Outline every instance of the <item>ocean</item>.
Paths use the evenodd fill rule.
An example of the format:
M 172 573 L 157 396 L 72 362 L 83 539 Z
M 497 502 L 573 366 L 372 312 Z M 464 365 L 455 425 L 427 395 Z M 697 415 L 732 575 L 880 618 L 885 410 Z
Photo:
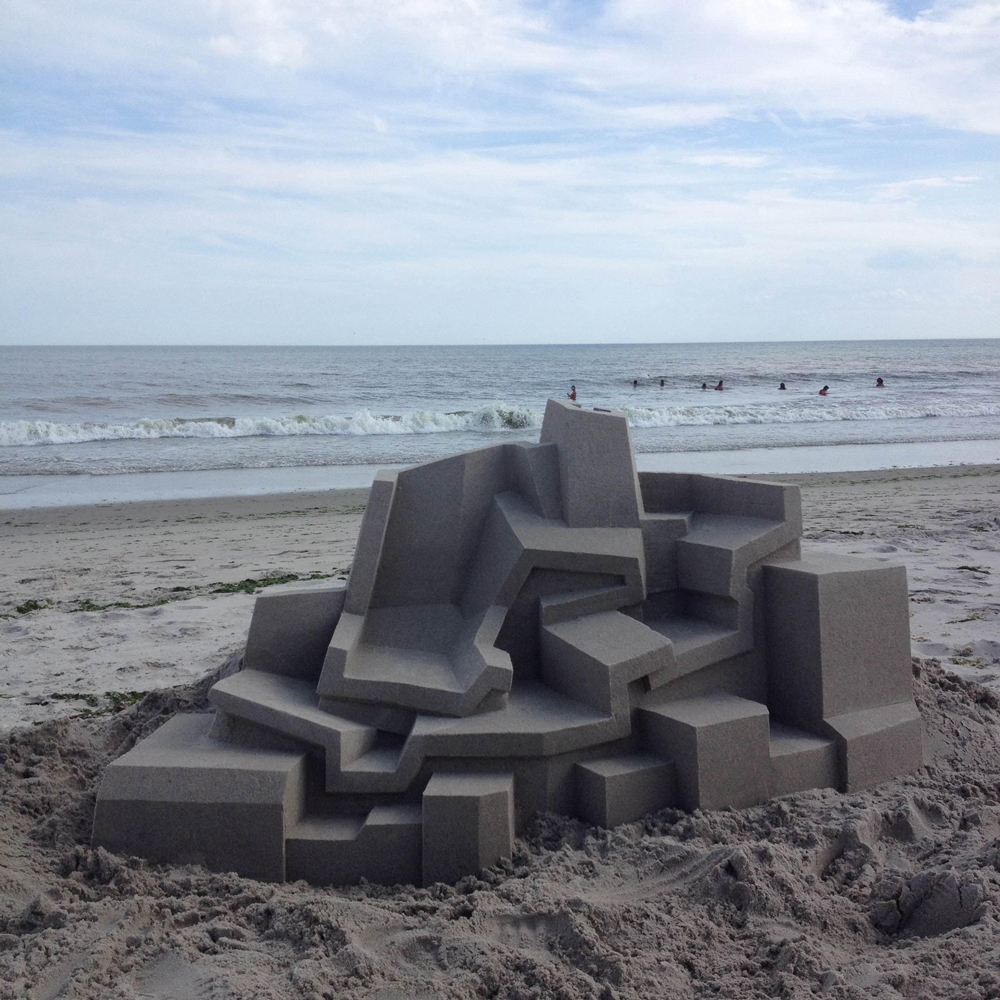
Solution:
M 547 397 L 563 397 L 575 383 L 581 405 L 622 408 L 631 422 L 639 466 L 737 473 L 828 470 L 1000 460 L 1000 340 L 908 341 L 712 344 L 405 347 L 0 347 L 0 507 L 267 491 L 367 483 L 375 467 L 406 465 L 504 441 L 536 440 Z M 711 389 L 722 378 L 725 392 Z

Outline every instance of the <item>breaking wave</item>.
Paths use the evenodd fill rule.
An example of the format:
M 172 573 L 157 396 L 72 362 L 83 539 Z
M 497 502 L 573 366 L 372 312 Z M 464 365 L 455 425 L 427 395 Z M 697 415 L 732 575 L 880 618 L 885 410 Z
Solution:
M 63 423 L 48 421 L 0 421 L 0 446 L 63 445 L 99 441 L 191 438 L 195 439 L 348 435 L 357 436 L 426 434 L 454 432 L 493 432 L 540 427 L 541 415 L 530 410 L 496 403 L 471 411 L 449 413 L 421 411 L 403 415 L 375 415 L 364 409 L 350 416 L 328 415 L 298 415 L 288 416 L 142 419 L 134 422 L 97 422 Z
M 64 423 L 42 420 L 0 421 L 0 446 L 62 445 L 100 441 L 170 439 L 214 439 L 268 437 L 409 435 L 457 432 L 490 433 L 540 428 L 542 412 L 497 402 L 472 411 L 446 412 L 421 411 L 400 415 L 377 415 L 363 409 L 350 416 L 332 415 L 143 419 L 131 422 L 96 422 Z M 779 404 L 710 405 L 650 408 L 627 407 L 625 411 L 633 428 L 900 420 L 940 417 L 1000 417 L 1000 403 L 941 400 L 882 405 L 809 399 Z

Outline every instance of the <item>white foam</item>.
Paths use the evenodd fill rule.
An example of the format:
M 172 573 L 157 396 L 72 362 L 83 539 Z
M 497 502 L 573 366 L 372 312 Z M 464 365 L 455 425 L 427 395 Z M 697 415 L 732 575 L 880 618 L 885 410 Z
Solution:
M 469 412 L 418 411 L 401 415 L 376 415 L 365 409 L 350 415 L 308 415 L 245 417 L 144 419 L 132 422 L 98 422 L 64 423 L 42 420 L 0 421 L 0 446 L 63 445 L 100 441 L 187 438 L 195 439 L 345 435 L 358 436 L 432 434 L 455 432 L 492 433 L 541 427 L 542 412 L 495 402 Z M 875 405 L 875 404 L 810 399 L 781 403 L 688 406 L 651 408 L 629 407 L 624 410 L 633 428 L 692 426 L 813 423 L 855 421 L 879 421 L 941 417 L 1000 417 L 1000 403 L 938 400 Z
M 62 445 L 101 441 L 176 438 L 225 438 L 350 435 L 355 436 L 427 434 L 454 432 L 495 432 L 541 426 L 541 415 L 527 409 L 494 403 L 472 412 L 449 413 L 422 411 L 401 415 L 375 415 L 365 409 L 348 416 L 312 415 L 186 419 L 181 418 L 145 419 L 132 422 L 101 422 L 63 423 L 41 420 L 0 421 L 0 446 Z

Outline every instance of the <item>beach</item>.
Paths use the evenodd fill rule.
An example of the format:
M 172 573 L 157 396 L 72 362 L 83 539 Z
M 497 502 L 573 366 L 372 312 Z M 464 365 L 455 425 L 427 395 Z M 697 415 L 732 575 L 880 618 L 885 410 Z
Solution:
M 5 571 L 0 604 L 4 683 L 0 701 L 0 998 L 334 997 L 421 1000 L 436 998 L 875 996 L 1000 997 L 993 904 L 1000 882 L 1000 698 L 989 689 L 1000 681 L 997 579 L 1000 575 L 999 465 L 781 476 L 802 487 L 805 547 L 901 562 L 908 566 L 916 697 L 924 715 L 926 768 L 861 794 L 809 791 L 750 809 L 690 815 L 670 809 L 609 832 L 556 816 L 540 816 L 518 840 L 513 861 L 453 887 L 320 889 L 301 884 L 269 885 L 187 866 L 155 866 L 88 847 L 93 803 L 104 767 L 176 711 L 205 711 L 212 678 L 238 665 L 256 594 L 264 587 L 346 577 L 368 491 L 352 490 L 7 511 L 0 526 Z
M 199 680 L 243 644 L 257 591 L 271 580 L 341 579 L 348 573 L 367 490 L 332 491 L 7 511 L 0 524 L 6 571 L 0 589 L 0 625 L 4 668 L 0 682 L 0 727 L 37 722 L 87 709 L 85 696 L 103 699 L 109 691 L 120 696 Z M 804 545 L 905 564 L 910 578 L 913 655 L 941 657 L 950 669 L 987 685 L 1000 678 L 997 581 L 1000 577 L 1000 527 L 994 502 L 1000 485 L 1000 465 L 778 476 L 773 479 L 801 485 L 804 515 Z

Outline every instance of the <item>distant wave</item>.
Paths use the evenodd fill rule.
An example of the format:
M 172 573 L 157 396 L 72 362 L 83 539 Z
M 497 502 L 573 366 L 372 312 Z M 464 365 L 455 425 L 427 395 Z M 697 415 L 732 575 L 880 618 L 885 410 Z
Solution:
M 864 404 L 853 402 L 841 403 L 828 398 L 822 401 L 811 397 L 783 403 L 648 408 L 638 407 L 624 407 L 632 427 L 647 428 L 655 427 L 811 423 L 854 421 L 874 421 L 944 417 L 979 417 L 1000 416 L 1000 403 L 934 400 L 895 404 Z
M 266 417 L 236 417 L 144 419 L 132 422 L 97 422 L 63 423 L 48 421 L 0 421 L 0 446 L 61 445 L 100 441 L 193 438 L 201 439 L 226 438 L 351 435 L 356 436 L 425 434 L 456 432 L 491 432 L 540 427 L 542 415 L 531 410 L 495 403 L 475 410 L 449 413 L 421 411 L 403 415 L 374 415 L 365 409 L 349 416 L 329 415 L 325 416 L 305 415 Z
M 97 422 L 63 423 L 40 420 L 0 421 L 0 447 L 73 444 L 100 441 L 190 438 L 194 439 L 347 435 L 358 436 L 433 434 L 455 432 L 487 433 L 539 428 L 543 414 L 530 409 L 496 402 L 472 411 L 446 412 L 421 411 L 403 415 L 375 415 L 364 409 L 352 415 L 141 419 L 133 422 Z M 1000 417 L 1000 403 L 943 400 L 883 405 L 818 401 L 811 398 L 787 403 L 664 407 L 628 407 L 624 410 L 633 428 L 899 420 L 939 417 Z

